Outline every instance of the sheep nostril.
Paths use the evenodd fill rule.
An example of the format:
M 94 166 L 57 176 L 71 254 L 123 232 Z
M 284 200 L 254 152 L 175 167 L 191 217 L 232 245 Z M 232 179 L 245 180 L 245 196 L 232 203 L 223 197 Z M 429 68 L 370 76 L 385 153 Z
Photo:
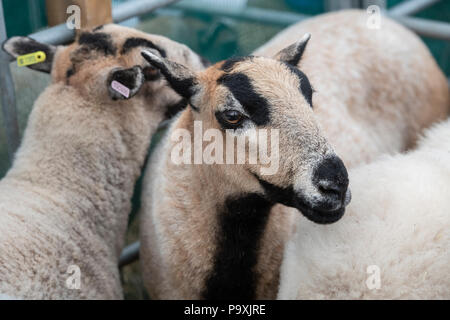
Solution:
M 330 195 L 328 196 L 334 195 L 338 197 L 341 197 L 343 193 L 347 192 L 346 191 L 346 188 L 343 188 L 331 182 L 327 181 L 320 181 L 318 184 L 318 188 L 320 192 L 326 195 Z

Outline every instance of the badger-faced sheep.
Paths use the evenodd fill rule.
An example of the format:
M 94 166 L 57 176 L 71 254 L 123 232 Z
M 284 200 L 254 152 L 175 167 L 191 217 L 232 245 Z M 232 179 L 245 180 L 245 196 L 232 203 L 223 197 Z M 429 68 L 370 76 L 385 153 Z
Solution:
M 295 235 L 287 245 L 282 266 L 279 299 L 450 299 L 450 293 L 450 151 L 450 120 L 429 129 L 416 150 L 403 155 L 389 156 L 350 171 L 350 177 L 353 199 L 341 221 L 332 226 L 319 226 L 300 219 Z
M 22 143 L 17 153 L 12 167 L 5 178 L 0 181 L 0 293 L 26 299 L 115 299 L 122 298 L 118 267 L 118 258 L 123 245 L 134 185 L 143 165 L 152 134 L 172 105 L 177 105 L 181 98 L 165 85 L 159 71 L 149 65 L 140 54 L 140 49 L 145 48 L 196 69 L 202 68 L 201 59 L 186 47 L 159 36 L 151 35 L 115 25 L 108 25 L 81 33 L 73 45 L 56 47 L 39 43 L 29 38 L 15 37 L 4 43 L 4 49 L 15 57 L 37 51 L 44 51 L 47 58 L 44 63 L 32 65 L 34 69 L 52 74 L 52 83 L 35 102 Z M 111 89 L 112 81 L 117 81 L 130 90 L 128 97 Z
M 279 282 L 279 272 L 285 244 L 291 233 L 297 211 L 288 209 L 285 205 L 299 209 L 312 220 L 320 223 L 335 222 L 343 212 L 331 210 L 344 206 L 346 194 L 344 166 L 334 157 L 326 138 L 348 166 L 372 160 L 381 154 L 403 150 L 413 145 L 415 137 L 422 129 L 448 114 L 449 100 L 446 80 L 423 43 L 412 33 L 388 19 L 382 18 L 382 29 L 374 31 L 366 28 L 366 14 L 358 11 L 344 11 L 314 18 L 289 28 L 255 53 L 266 57 L 250 57 L 229 60 L 191 78 L 184 69 L 174 71 L 172 86 L 191 98 L 191 105 L 173 123 L 165 139 L 151 158 L 144 185 L 141 224 L 141 261 L 145 285 L 153 298 L 276 298 Z M 231 164 L 209 165 L 205 164 L 187 165 L 173 163 L 171 156 L 178 143 L 175 133 L 184 128 L 192 138 L 196 120 L 202 121 L 203 129 L 218 128 L 223 139 L 226 135 L 225 128 L 232 129 L 237 136 L 245 134 L 249 128 L 280 129 L 279 172 L 270 176 L 257 176 L 258 170 L 253 166 Z M 305 32 L 310 32 L 313 38 L 306 48 L 307 38 L 290 46 L 294 38 Z M 150 57 L 151 63 L 168 73 L 170 64 Z M 193 83 L 193 92 L 183 89 Z M 328 173 L 330 183 L 323 182 Z M 201 153 L 207 145 L 198 147 Z

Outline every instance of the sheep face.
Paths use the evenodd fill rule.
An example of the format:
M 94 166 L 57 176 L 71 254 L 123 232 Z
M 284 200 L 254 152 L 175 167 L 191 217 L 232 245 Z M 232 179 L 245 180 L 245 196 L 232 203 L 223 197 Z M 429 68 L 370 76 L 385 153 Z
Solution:
M 265 129 L 268 136 L 274 137 L 269 132 L 278 131 L 278 138 L 265 140 L 273 160 L 280 162 L 277 170 L 268 173 L 266 165 L 262 163 L 261 153 L 257 154 L 258 160 L 254 163 L 232 164 L 226 163 L 213 166 L 219 176 L 224 178 L 216 182 L 226 181 L 240 192 L 248 193 L 255 192 L 262 194 L 272 203 L 280 203 L 297 208 L 308 218 L 317 223 L 332 223 L 341 218 L 350 199 L 347 171 L 342 162 L 336 155 L 322 134 L 314 118 L 312 95 L 313 91 L 306 75 L 295 67 L 299 60 L 309 38 L 309 36 L 280 52 L 275 59 L 259 57 L 247 57 L 228 60 L 217 64 L 200 73 L 196 74 L 185 67 L 161 57 L 149 51 L 144 51 L 143 55 L 152 65 L 160 70 L 173 88 L 190 102 L 192 126 L 201 122 L 203 130 L 214 129 L 221 134 L 223 140 L 238 138 L 243 135 Z M 246 159 L 251 158 L 250 151 L 252 143 L 260 146 L 262 142 L 258 136 L 248 137 L 249 147 L 244 150 Z M 224 158 L 228 156 L 230 149 L 225 149 Z M 279 148 L 271 148 L 276 143 Z M 240 151 L 235 147 L 235 154 Z
M 114 101 L 126 100 L 132 98 L 133 100 L 140 99 L 148 106 L 161 106 L 162 112 L 169 114 L 174 111 L 166 106 L 178 107 L 181 100 L 179 96 L 164 84 L 164 79 L 156 68 L 148 65 L 140 54 L 140 50 L 144 48 L 162 57 L 166 57 L 197 70 L 202 69 L 204 65 L 202 59 L 187 47 L 161 36 L 147 34 L 127 27 L 112 24 L 101 26 L 89 31 L 82 31 L 73 43 L 67 46 L 55 46 L 39 43 L 28 37 L 14 37 L 4 42 L 3 49 L 15 58 L 22 55 L 39 51 L 43 51 L 46 55 L 46 61 L 29 66 L 32 69 L 43 72 L 51 73 L 53 83 L 63 82 L 77 89 L 84 98 L 92 100 L 97 103 L 105 103 L 110 104 Z

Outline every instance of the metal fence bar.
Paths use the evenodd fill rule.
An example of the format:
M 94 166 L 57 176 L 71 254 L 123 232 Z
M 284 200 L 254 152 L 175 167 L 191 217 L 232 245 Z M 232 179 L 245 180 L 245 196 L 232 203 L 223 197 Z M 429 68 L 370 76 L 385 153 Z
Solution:
M 247 7 L 237 10 L 232 8 L 207 6 L 193 2 L 181 2 L 170 7 L 190 13 L 203 13 L 207 14 L 233 18 L 246 21 L 267 23 L 277 25 L 286 26 L 300 21 L 310 17 L 311 16 L 283 11 L 278 11 L 252 7 Z
M 159 8 L 165 7 L 181 0 L 135 0 L 137 1 L 132 1 L 121 4 L 113 8 L 113 12 L 112 14 L 114 22 L 118 23 L 126 20 L 133 17 L 143 15 L 151 12 Z
M 9 159 L 12 164 L 14 154 L 18 147 L 20 142 L 20 135 L 16 107 L 16 103 L 14 83 L 12 77 L 9 62 L 10 60 L 8 55 L 2 50 L 0 50 L 0 88 L 2 111 L 4 126 L 6 133 L 8 153 Z M 0 43 L 2 44 L 7 38 L 6 27 L 4 17 L 4 12 L 2 3 L 0 0 Z
M 39 42 L 46 43 L 54 45 L 58 45 L 67 43 L 73 40 L 75 36 L 75 30 L 69 29 L 67 28 L 66 24 L 62 24 L 31 34 L 28 36 Z
M 137 1 L 132 1 L 121 4 L 113 8 L 112 16 L 115 23 L 119 23 L 133 17 L 149 13 L 159 8 L 175 3 L 180 0 L 135 0 Z M 67 43 L 73 40 L 75 35 L 75 31 L 67 28 L 66 24 L 61 24 L 32 34 L 29 36 L 37 41 L 56 45 Z
M 119 259 L 119 266 L 120 268 L 133 262 L 139 259 L 140 242 L 134 242 L 123 250 Z
M 389 10 L 389 14 L 392 15 L 401 16 L 405 16 L 412 15 L 438 2 L 440 2 L 440 0 L 408 0 L 410 1 L 405 1 L 393 7 Z
M 224 16 L 254 22 L 261 22 L 284 26 L 301 21 L 309 17 L 306 15 L 287 12 L 274 11 L 265 9 L 248 7 L 242 10 L 227 9 L 201 6 L 195 3 L 182 3 L 175 4 L 171 7 L 189 13 L 198 12 Z M 129 2 L 119 5 L 113 9 L 113 16 L 114 22 L 120 22 L 137 15 L 142 15 L 178 1 L 179 0 L 158 0 L 150 1 L 138 0 Z M 445 25 L 450 27 L 450 25 L 442 22 L 437 22 L 421 19 L 416 23 L 414 18 L 408 18 L 407 21 L 393 15 L 391 17 L 406 25 L 419 33 L 424 31 L 428 37 L 449 39 L 447 34 L 443 34 L 449 31 L 440 25 Z M 53 44 L 59 44 L 68 42 L 72 40 L 74 36 L 74 31 L 66 28 L 65 23 L 30 35 L 30 36 L 38 41 Z M 158 13 L 164 14 L 164 11 L 159 10 Z M 391 15 L 391 10 L 388 14 Z
M 241 10 L 225 9 L 223 8 L 217 9 L 213 7 L 205 7 L 192 2 L 182 2 L 174 5 L 171 8 L 177 9 L 189 13 L 202 13 L 227 17 L 254 22 L 274 24 L 275 25 L 287 26 L 310 17 L 307 15 L 256 8 L 248 7 Z M 443 40 L 450 41 L 450 24 L 448 23 L 432 21 L 424 19 L 415 18 L 391 15 L 388 13 L 391 18 L 404 25 L 420 35 Z M 159 13 L 164 14 L 167 13 L 161 10 L 156 12 Z
M 390 16 L 395 20 L 405 26 L 409 28 L 418 34 L 426 37 L 435 38 L 447 41 L 450 41 L 450 24 L 442 22 L 435 21 L 431 21 L 426 19 L 406 17 L 407 16 Z

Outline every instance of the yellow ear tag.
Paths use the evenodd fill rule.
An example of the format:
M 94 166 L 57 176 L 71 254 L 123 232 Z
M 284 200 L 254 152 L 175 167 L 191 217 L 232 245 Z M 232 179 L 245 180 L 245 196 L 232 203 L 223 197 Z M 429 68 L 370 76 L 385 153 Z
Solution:
M 42 51 L 38 51 L 36 52 L 19 56 L 17 59 L 17 65 L 21 67 L 35 64 L 46 61 L 46 54 Z

